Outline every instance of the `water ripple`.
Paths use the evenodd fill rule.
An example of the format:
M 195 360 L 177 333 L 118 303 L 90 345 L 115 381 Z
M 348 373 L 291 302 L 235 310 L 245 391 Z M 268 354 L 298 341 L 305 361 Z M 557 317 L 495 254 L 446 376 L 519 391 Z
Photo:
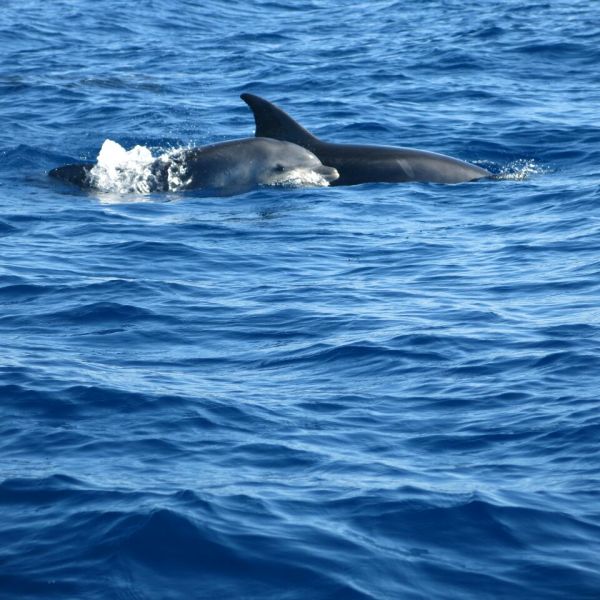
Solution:
M 432 0 L 413 7 L 403 0 L 374 0 L 368 3 L 254 0 L 243 5 L 215 0 L 132 3 L 6 0 L 0 13 L 0 94 L 0 269 L 0 597 L 10 599 L 315 598 L 590 599 L 600 590 L 599 552 L 599 278 L 599 29 L 596 6 L 586 1 L 477 3 Z M 120 195 L 84 192 L 52 181 L 46 173 L 58 165 L 95 158 L 105 138 L 161 152 L 254 135 L 254 119 L 238 95 L 253 92 L 273 100 L 315 134 L 336 142 L 410 146 L 449 154 L 490 168 L 500 179 L 468 185 L 378 184 L 306 190 L 259 190 L 234 198 L 203 198 L 191 194 Z

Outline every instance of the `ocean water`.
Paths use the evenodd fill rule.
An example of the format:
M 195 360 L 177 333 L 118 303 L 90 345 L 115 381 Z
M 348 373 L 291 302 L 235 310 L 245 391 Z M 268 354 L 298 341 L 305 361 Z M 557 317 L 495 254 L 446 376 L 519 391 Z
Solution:
M 0 579 L 0 599 L 303 599 L 598 599 L 600 589 L 600 10 L 589 0 L 470 2 L 454 0 L 398 1 L 247 1 L 3 0 L 0 7 Z M 449 154 L 508 175 L 506 180 L 454 185 L 380 184 L 330 188 L 262 189 L 229 198 L 203 198 L 193 192 L 150 195 L 84 192 L 47 178 L 49 169 L 76 160 L 94 160 L 106 139 L 159 152 L 254 135 L 253 117 L 238 95 L 246 90 L 275 102 L 317 135 L 332 141 L 412 146 Z

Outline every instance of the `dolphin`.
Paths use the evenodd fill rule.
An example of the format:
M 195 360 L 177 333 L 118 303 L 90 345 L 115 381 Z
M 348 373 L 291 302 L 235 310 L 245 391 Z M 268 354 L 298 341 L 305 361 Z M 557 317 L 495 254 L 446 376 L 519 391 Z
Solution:
M 225 196 L 243 193 L 261 185 L 289 185 L 306 183 L 320 185 L 327 185 L 339 176 L 334 168 L 323 165 L 313 153 L 302 147 L 290 142 L 259 137 L 234 140 L 196 148 L 182 149 L 153 160 L 146 169 L 143 191 L 173 191 L 198 189 L 211 195 Z M 83 188 L 99 188 L 94 170 L 96 163 L 88 162 L 63 166 L 50 170 L 50 176 Z
M 243 93 L 240 98 L 245 101 L 253 112 L 256 126 L 256 136 L 273 138 L 295 143 L 314 153 L 322 162 L 334 168 L 339 172 L 339 176 L 331 185 L 353 185 L 371 182 L 411 182 L 458 183 L 493 177 L 492 173 L 478 166 L 442 154 L 409 148 L 367 145 L 341 144 L 326 142 L 316 137 L 298 123 L 279 107 L 260 97 L 249 93 Z

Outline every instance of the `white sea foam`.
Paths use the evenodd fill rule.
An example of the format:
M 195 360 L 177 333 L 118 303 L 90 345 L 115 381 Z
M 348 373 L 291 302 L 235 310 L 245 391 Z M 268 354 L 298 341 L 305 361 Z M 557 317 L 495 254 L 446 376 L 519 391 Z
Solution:
M 140 193 L 145 194 L 150 192 L 154 177 L 151 166 L 155 159 L 149 149 L 143 146 L 135 146 L 132 150 L 127 150 L 114 141 L 107 139 L 103 144 L 97 158 L 97 163 L 90 171 L 91 184 L 97 189 L 106 192 L 129 193 Z
M 186 149 L 178 148 L 162 154 L 157 159 L 168 162 L 167 179 L 168 191 L 175 192 L 182 190 L 189 184 L 190 180 L 185 178 L 186 171 L 185 168 L 185 161 L 181 159 L 181 152 Z

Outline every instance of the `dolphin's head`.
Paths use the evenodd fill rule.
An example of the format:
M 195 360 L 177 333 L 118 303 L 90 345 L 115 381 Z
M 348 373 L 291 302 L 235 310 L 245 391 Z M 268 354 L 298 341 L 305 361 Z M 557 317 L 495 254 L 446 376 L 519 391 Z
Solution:
M 258 178 L 260 185 L 283 185 L 296 187 L 303 186 L 326 186 L 339 177 L 338 171 L 334 168 L 322 164 L 320 160 L 311 152 L 293 143 L 265 138 L 254 138 L 255 142 L 261 145 L 261 152 L 263 156 L 262 167 Z

